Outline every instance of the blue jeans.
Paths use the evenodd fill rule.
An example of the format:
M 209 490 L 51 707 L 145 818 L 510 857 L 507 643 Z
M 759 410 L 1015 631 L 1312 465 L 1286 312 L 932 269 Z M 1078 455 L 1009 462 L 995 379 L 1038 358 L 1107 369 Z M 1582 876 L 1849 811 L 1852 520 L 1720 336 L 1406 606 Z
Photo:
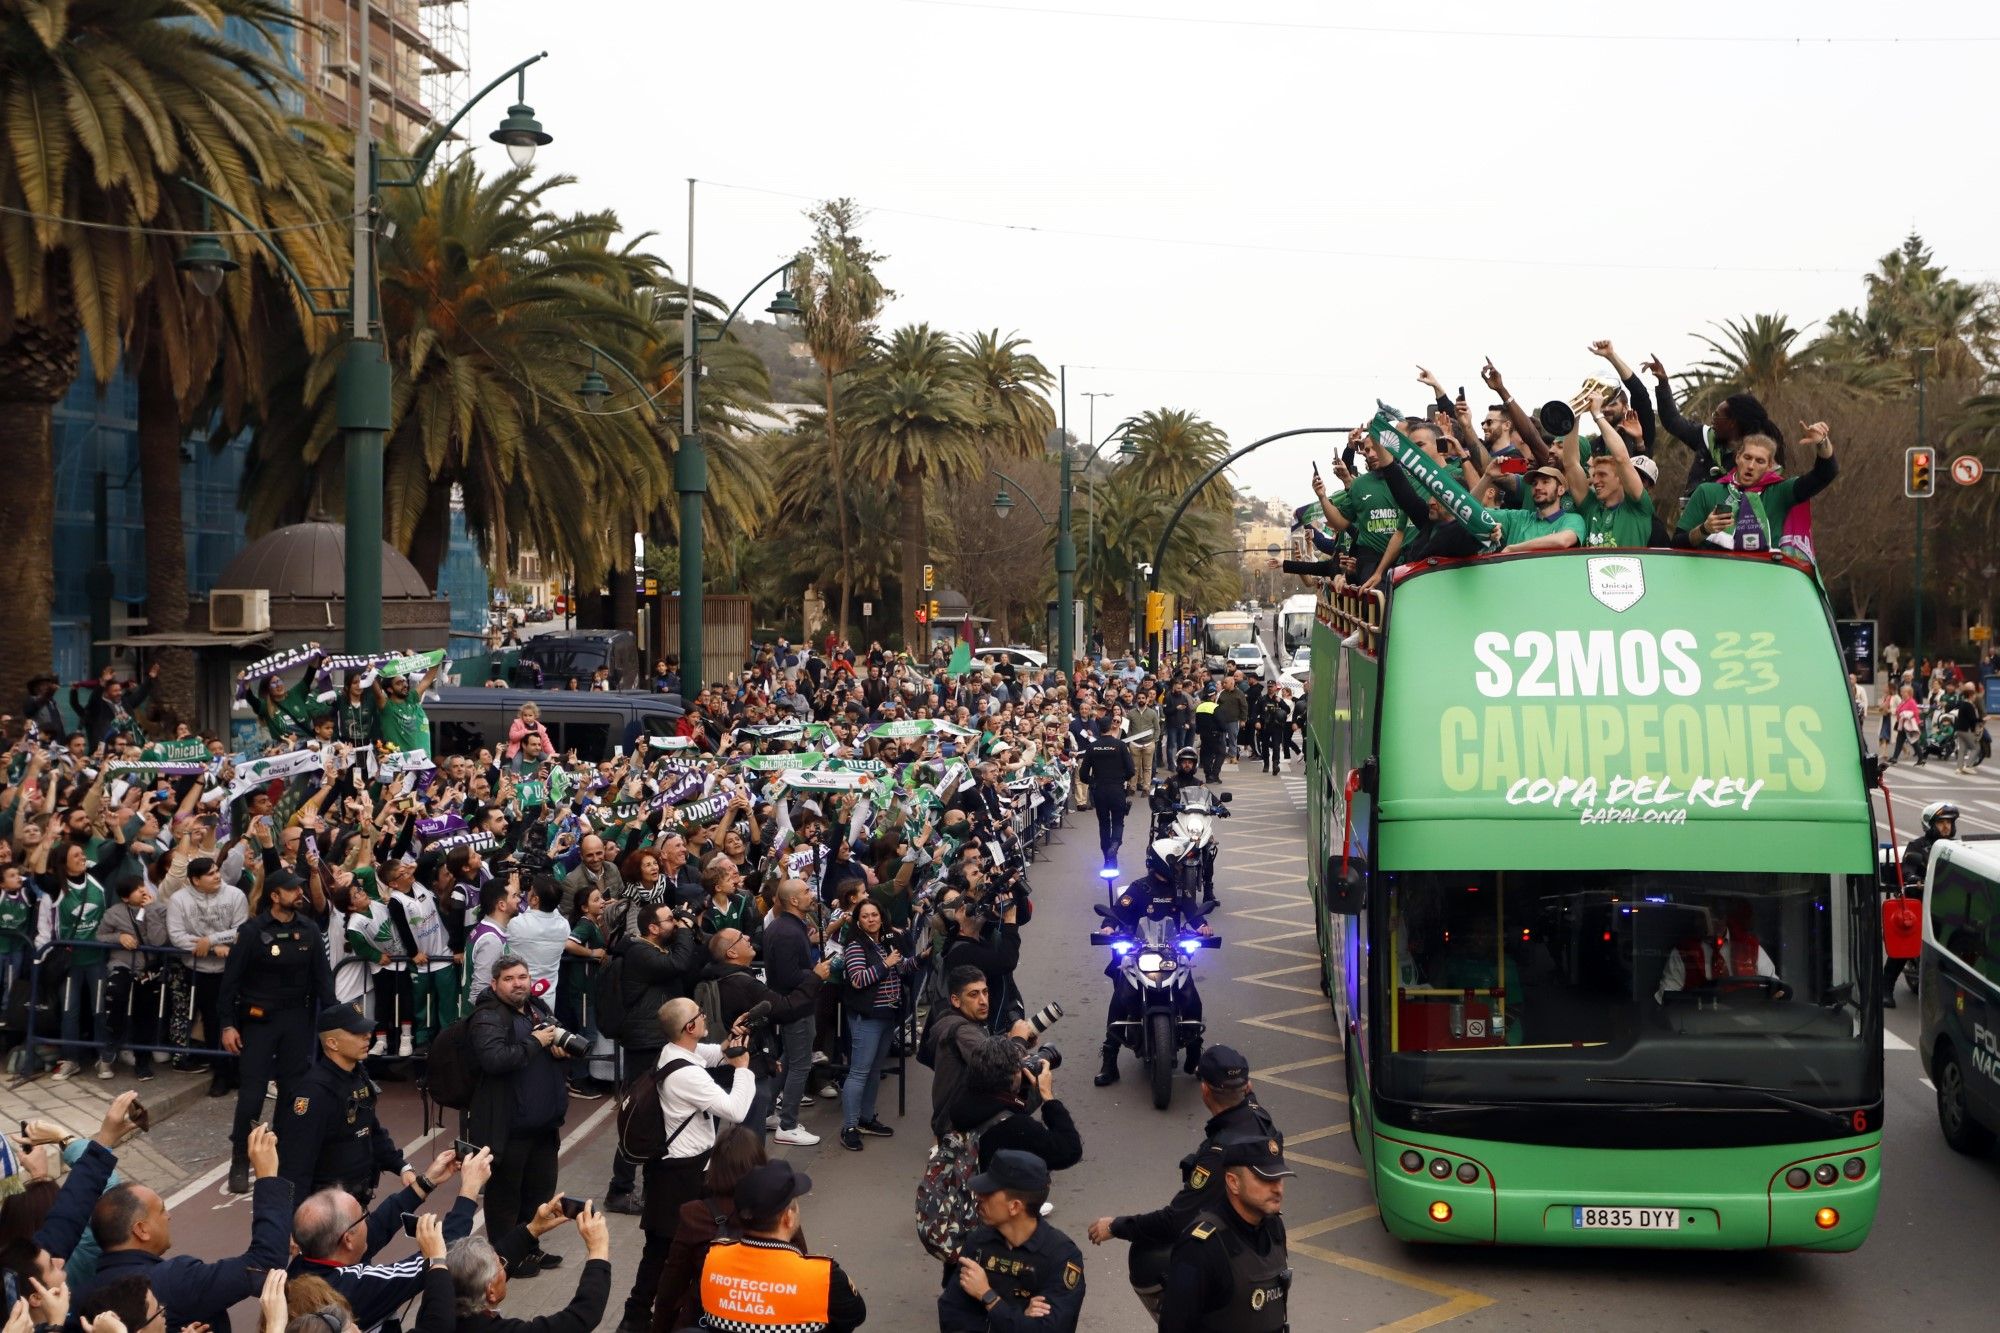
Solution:
M 101 959 L 102 952 L 77 950 L 73 952 L 68 975 L 63 985 L 60 1035 L 63 1043 L 63 1058 L 82 1064 L 91 1061 L 95 1055 L 93 1047 L 79 1043 L 93 1042 L 97 1039 L 100 1009 L 99 994 L 108 971 L 103 961 L 87 964 L 80 959 L 94 955 Z
M 864 1122 L 873 1122 L 877 1117 L 876 1102 L 882 1070 L 897 1022 L 894 1016 L 875 1018 L 849 1014 L 850 1069 L 841 1091 L 844 1129 L 851 1129 Z
M 1240 742 L 1241 722 L 1226 722 L 1225 727 L 1225 754 L 1231 759 L 1237 759 L 1240 754 Z
M 778 1102 L 780 1128 L 795 1128 L 799 1123 L 800 1100 L 806 1090 L 808 1077 L 812 1068 L 812 1047 L 816 1021 L 816 1015 L 809 1015 L 781 1027 L 785 1070 Z

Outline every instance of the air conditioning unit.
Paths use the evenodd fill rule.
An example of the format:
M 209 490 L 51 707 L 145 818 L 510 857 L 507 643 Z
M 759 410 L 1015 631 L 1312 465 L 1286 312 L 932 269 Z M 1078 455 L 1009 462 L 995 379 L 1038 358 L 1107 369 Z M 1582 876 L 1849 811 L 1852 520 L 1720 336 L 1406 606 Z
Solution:
M 215 589 L 209 595 L 209 622 L 211 633 L 261 633 L 269 631 L 271 625 L 268 589 L 235 590 Z

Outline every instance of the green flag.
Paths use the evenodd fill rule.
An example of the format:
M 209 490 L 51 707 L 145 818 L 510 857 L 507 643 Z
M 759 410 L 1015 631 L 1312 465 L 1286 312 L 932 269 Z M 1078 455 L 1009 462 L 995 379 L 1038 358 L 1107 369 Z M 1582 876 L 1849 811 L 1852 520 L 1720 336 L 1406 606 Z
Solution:
M 945 669 L 948 676 L 953 677 L 962 676 L 971 669 L 971 649 L 968 641 L 961 640 L 957 645 Z
M 1401 430 L 1399 414 L 1378 400 L 1378 412 L 1368 426 L 1370 436 L 1403 467 L 1420 489 L 1429 493 L 1452 517 L 1483 543 L 1491 545 L 1490 532 L 1496 524 L 1494 516 Z

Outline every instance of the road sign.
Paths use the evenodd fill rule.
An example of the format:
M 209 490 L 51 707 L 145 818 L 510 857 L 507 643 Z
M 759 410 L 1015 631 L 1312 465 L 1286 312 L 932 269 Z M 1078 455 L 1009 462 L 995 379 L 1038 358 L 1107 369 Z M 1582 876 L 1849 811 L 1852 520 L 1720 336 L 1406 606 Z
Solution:
M 1906 466 L 1904 490 L 1906 498 L 1929 498 L 1935 494 L 1936 483 L 1933 452 L 1927 448 L 1911 447 L 1906 450 Z
M 934 590 L 934 568 L 933 564 L 925 563 L 923 567 L 923 590 L 929 592 Z
M 863 601 L 861 614 L 865 617 L 872 617 L 873 611 L 873 605 L 872 601 Z
M 1971 455 L 1962 455 L 1952 460 L 1951 469 L 1952 479 L 1959 484 L 1968 486 L 1977 484 L 1984 476 L 1984 466 L 1980 459 Z
M 1983 643 L 1989 641 L 1992 636 L 1992 627 L 1984 625 L 1975 625 L 1970 628 L 1969 635 L 1972 641 Z

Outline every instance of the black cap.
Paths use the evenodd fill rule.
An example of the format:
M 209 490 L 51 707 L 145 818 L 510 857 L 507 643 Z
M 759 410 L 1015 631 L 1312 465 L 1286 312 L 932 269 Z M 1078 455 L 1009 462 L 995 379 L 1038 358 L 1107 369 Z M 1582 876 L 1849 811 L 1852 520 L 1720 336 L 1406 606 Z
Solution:
M 792 1201 L 811 1192 L 812 1184 L 810 1177 L 794 1169 L 787 1160 L 776 1159 L 754 1167 L 739 1180 L 735 1187 L 734 1198 L 739 1220 L 747 1224 L 772 1223 L 779 1218 Z
M 1250 1076 L 1249 1063 L 1243 1055 L 1231 1047 L 1220 1045 L 1206 1047 L 1198 1061 L 1197 1074 L 1201 1082 L 1211 1087 L 1228 1089 L 1247 1086 Z
M 1044 1160 L 1024 1150 L 1005 1149 L 995 1152 L 986 1170 L 974 1176 L 967 1186 L 975 1196 L 1003 1191 L 1015 1194 L 1045 1192 L 1050 1188 L 1050 1172 Z
M 320 1013 L 317 1022 L 317 1032 L 343 1031 L 357 1035 L 370 1035 L 374 1029 L 373 1023 L 362 1011 L 357 1002 L 331 1006 Z
M 1260 1138 L 1234 1141 L 1224 1145 L 1221 1164 L 1225 1167 L 1244 1166 L 1267 1180 L 1297 1175 L 1285 1163 L 1278 1140 Z
M 306 885 L 306 881 L 294 872 L 283 870 L 266 875 L 264 882 L 266 892 L 281 889 L 303 889 Z

